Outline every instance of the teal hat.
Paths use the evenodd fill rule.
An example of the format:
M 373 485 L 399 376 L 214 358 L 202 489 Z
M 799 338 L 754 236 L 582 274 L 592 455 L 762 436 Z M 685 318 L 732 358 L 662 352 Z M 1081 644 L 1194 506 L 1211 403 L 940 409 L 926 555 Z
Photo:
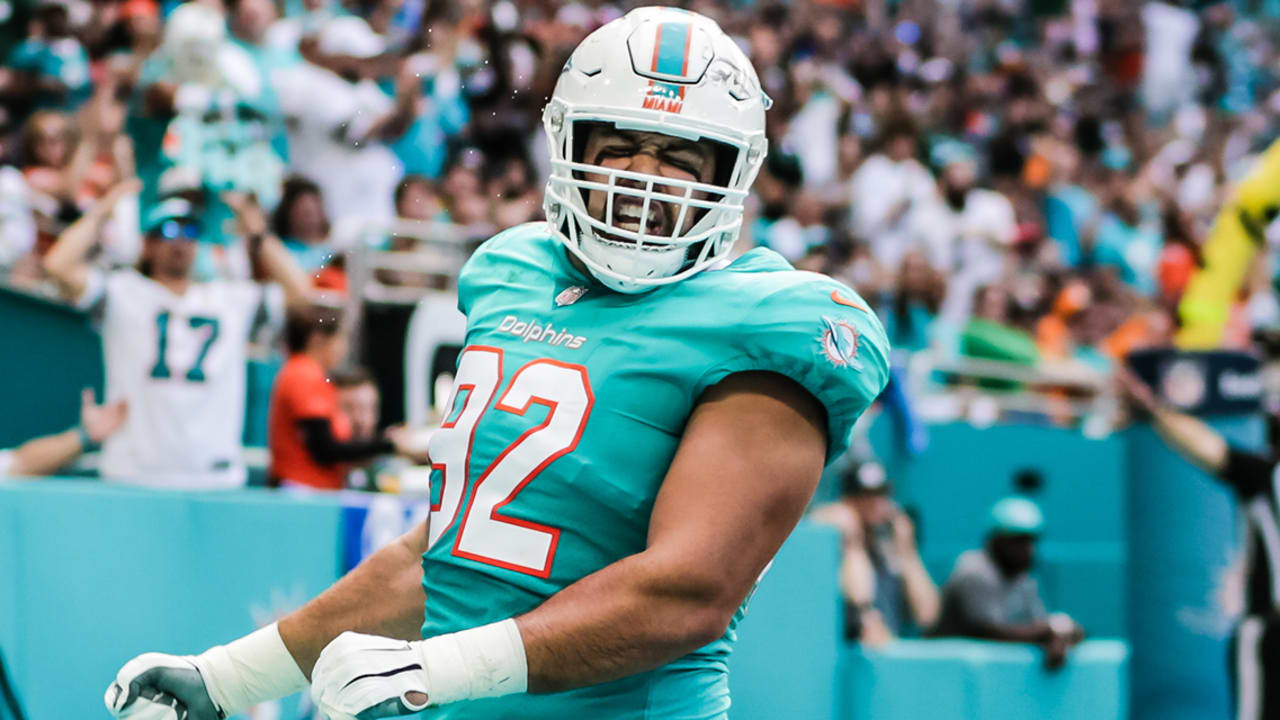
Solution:
M 150 236 L 157 235 L 167 240 L 197 240 L 200 235 L 200 223 L 198 215 L 190 202 L 180 198 L 170 198 L 158 204 L 148 213 L 145 225 L 145 233 Z
M 1014 496 L 1002 499 L 992 507 L 990 533 L 998 535 L 1025 535 L 1038 536 L 1042 531 L 1044 520 L 1042 512 L 1036 503 L 1028 499 Z

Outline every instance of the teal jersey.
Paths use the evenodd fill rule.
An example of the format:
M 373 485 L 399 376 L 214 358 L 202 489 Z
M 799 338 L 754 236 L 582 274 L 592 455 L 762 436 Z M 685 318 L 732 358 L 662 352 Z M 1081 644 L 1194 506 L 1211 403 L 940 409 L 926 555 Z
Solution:
M 528 612 L 571 583 L 645 548 L 651 509 L 692 410 L 704 391 L 732 373 L 769 370 L 790 377 L 811 392 L 827 408 L 829 461 L 846 449 L 853 423 L 882 390 L 888 378 L 888 344 L 882 326 L 857 293 L 825 276 L 795 270 L 775 252 L 758 247 L 728 266 L 635 296 L 610 292 L 578 271 L 543 223 L 530 223 L 507 230 L 483 244 L 460 272 L 459 303 L 467 318 L 466 346 L 460 356 L 447 418 L 431 440 L 432 482 L 431 546 L 422 558 L 426 599 L 424 637 L 466 629 Z M 733 626 L 721 639 L 666 666 L 614 682 L 553 695 L 523 695 L 451 705 L 426 712 L 430 718 L 720 718 L 728 711 L 727 657 L 735 637 Z

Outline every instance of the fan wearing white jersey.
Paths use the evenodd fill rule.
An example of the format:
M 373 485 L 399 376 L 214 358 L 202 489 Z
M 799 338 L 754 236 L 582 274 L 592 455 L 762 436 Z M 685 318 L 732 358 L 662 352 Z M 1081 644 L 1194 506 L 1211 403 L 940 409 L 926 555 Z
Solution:
M 186 200 L 170 199 L 158 205 L 146 220 L 144 248 L 138 268 L 103 271 L 90 266 L 84 259 L 96 241 L 97 231 L 113 204 L 104 200 L 65 231 L 46 255 L 44 267 L 58 282 L 63 296 L 77 305 L 100 313 L 107 398 L 127 400 L 130 410 L 127 422 L 103 447 L 100 473 L 105 480 L 151 486 L 225 488 L 244 485 L 246 474 L 240 451 L 244 422 L 246 382 L 246 348 L 255 329 L 265 322 L 280 322 L 286 305 L 301 306 L 310 303 L 308 280 L 278 240 L 260 235 L 248 237 L 259 259 L 277 285 L 221 280 L 197 283 L 190 277 L 200 231 L 200 219 Z M 261 212 L 241 204 L 248 214 Z

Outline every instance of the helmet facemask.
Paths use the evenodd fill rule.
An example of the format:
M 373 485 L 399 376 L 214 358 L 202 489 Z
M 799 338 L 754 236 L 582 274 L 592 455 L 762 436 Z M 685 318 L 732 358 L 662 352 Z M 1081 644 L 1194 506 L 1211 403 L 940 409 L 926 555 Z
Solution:
M 619 292 L 638 293 L 685 278 L 723 259 L 731 250 L 742 222 L 743 206 L 750 181 L 743 177 L 748 149 L 726 139 L 662 132 L 670 128 L 634 127 L 638 131 L 656 132 L 693 141 L 710 150 L 715 173 L 705 182 L 594 165 L 584 155 L 590 133 L 603 131 L 630 132 L 632 125 L 594 118 L 575 121 L 564 118 L 561 143 L 554 142 L 545 203 L 553 231 L 602 283 Z
M 710 19 L 693 12 L 665 7 L 640 7 L 592 32 L 575 50 L 563 68 L 543 117 L 549 148 L 551 171 L 543 201 L 551 231 L 600 283 L 620 292 L 637 293 L 679 281 L 728 259 L 742 226 L 744 201 L 767 152 L 764 115 L 771 101 L 763 92 L 750 62 L 739 46 Z M 613 155 L 619 162 L 584 156 L 590 128 L 604 126 L 635 147 Z M 704 163 L 709 148 L 715 159 L 714 177 L 696 162 L 680 163 L 683 148 L 673 138 L 692 144 Z M 641 160 L 646 153 L 660 162 L 655 165 Z

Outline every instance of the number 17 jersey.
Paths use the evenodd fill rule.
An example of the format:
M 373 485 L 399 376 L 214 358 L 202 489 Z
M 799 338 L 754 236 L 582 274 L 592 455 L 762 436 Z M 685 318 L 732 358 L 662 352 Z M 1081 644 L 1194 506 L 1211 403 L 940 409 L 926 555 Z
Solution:
M 569 584 L 645 548 L 652 506 L 698 397 L 733 372 L 772 371 L 793 379 L 820 400 L 827 413 L 828 461 L 845 450 L 853 423 L 881 391 L 888 378 L 887 345 L 882 326 L 855 292 L 826 276 L 797 271 L 773 251 L 757 248 L 725 267 L 635 296 L 610 292 L 578 271 L 543 223 L 529 223 L 502 233 L 483 244 L 459 274 L 459 304 L 467 319 L 466 345 L 460 356 L 447 418 L 430 442 L 433 467 L 429 550 L 422 556 L 426 597 L 424 637 L 470 628 L 528 612 Z M 456 704 L 428 711 L 431 718 L 720 718 L 729 706 L 726 660 L 735 636 L 732 626 L 722 639 L 661 668 L 609 683 L 553 695 L 525 695 Z

